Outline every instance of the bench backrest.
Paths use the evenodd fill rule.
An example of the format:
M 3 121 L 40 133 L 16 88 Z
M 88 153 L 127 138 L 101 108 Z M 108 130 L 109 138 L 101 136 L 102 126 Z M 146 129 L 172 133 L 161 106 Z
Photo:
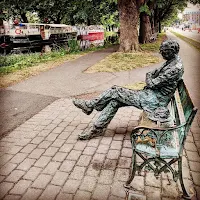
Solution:
M 177 125 L 180 125 L 186 123 L 186 124 L 184 127 L 184 134 L 183 131 L 182 133 L 183 129 L 178 131 L 179 133 L 179 140 L 181 143 L 184 142 L 184 138 L 185 138 L 189 130 L 195 116 L 197 111 L 197 109 L 194 105 L 190 97 L 187 89 L 185 83 L 181 80 L 178 85 L 178 88 L 175 93 L 174 98 L 175 119 Z

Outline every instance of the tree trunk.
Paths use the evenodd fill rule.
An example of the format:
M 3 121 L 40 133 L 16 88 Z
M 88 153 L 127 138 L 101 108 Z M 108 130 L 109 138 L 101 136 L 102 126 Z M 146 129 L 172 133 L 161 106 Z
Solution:
M 28 23 L 28 20 L 26 16 L 26 13 L 22 13 L 21 16 L 21 18 L 24 23 Z
M 124 52 L 133 52 L 139 50 L 138 37 L 138 32 L 137 27 L 138 29 L 139 10 L 136 3 L 136 0 L 118 0 L 119 15 L 120 27 L 120 44 L 119 51 Z
M 159 33 L 161 33 L 161 22 L 160 20 L 158 24 L 160 25 L 158 25 L 159 27 Z
M 143 44 L 146 43 L 148 43 L 150 40 L 150 38 L 152 34 L 151 25 L 149 17 L 145 12 L 141 12 L 143 13 L 140 13 L 140 23 L 139 38 L 139 42 Z
M 156 33 L 155 32 L 154 17 L 152 17 L 151 20 L 151 26 L 152 34 Z

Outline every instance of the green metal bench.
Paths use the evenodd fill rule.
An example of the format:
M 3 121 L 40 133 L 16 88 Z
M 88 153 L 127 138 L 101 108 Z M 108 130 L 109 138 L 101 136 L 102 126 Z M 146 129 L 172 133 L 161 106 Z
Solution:
M 173 176 L 173 180 L 176 182 L 179 178 L 183 193 L 183 198 L 190 199 L 183 182 L 182 169 L 182 153 L 186 137 L 197 111 L 192 102 L 186 87 L 183 81 L 180 81 L 177 89 L 174 96 L 169 105 L 170 115 L 174 117 L 171 124 L 160 124 L 159 127 L 154 123 L 155 127 L 149 126 L 139 126 L 134 129 L 131 134 L 131 140 L 133 152 L 132 161 L 132 171 L 129 178 L 124 186 L 126 188 L 131 189 L 130 183 L 131 183 L 136 173 L 137 170 L 139 175 L 143 169 L 148 171 L 151 170 L 154 172 L 155 177 L 158 177 L 161 172 L 168 173 L 166 172 L 171 172 Z M 144 161 L 141 163 L 137 163 L 136 154 Z M 178 162 L 178 167 L 174 167 L 174 163 Z

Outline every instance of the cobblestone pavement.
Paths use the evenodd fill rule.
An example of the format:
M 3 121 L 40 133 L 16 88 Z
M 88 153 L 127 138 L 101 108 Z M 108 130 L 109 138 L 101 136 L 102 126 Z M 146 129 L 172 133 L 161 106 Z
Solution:
M 25 200 L 87 200 L 120 200 L 125 199 L 126 194 L 122 186 L 128 178 L 130 170 L 132 153 L 130 139 L 130 131 L 138 122 L 140 111 L 132 107 L 120 108 L 115 117 L 111 122 L 104 136 L 99 137 L 88 141 L 78 141 L 77 136 L 82 130 L 91 125 L 98 115 L 97 111 L 88 116 L 73 106 L 70 99 L 60 99 L 57 100 L 0 140 L 0 199 L 9 200 L 16 200 L 20 199 Z M 200 121 L 196 118 L 186 141 L 183 161 L 184 179 L 188 190 L 195 199 L 195 190 L 200 199 L 200 137 Z M 180 199 L 180 186 L 172 181 L 172 176 L 163 174 L 156 180 L 152 173 L 142 173 L 142 176 L 136 176 L 131 185 L 140 193 L 146 195 L 148 200 L 163 199 L 161 200 Z

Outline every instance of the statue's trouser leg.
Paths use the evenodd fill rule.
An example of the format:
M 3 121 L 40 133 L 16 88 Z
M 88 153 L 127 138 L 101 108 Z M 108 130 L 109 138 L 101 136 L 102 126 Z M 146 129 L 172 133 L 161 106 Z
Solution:
M 115 100 L 111 100 L 107 105 L 102 111 L 100 115 L 95 122 L 94 125 L 95 128 L 103 128 L 107 127 L 107 126 L 113 118 L 115 115 L 119 107 L 123 106 L 122 105 L 121 103 Z
M 110 122 L 115 115 L 118 109 L 119 108 L 123 106 L 134 106 L 138 108 L 140 108 L 140 103 L 139 98 L 138 91 L 130 90 L 128 89 L 115 86 L 108 90 L 107 90 L 103 93 L 97 98 L 93 100 L 90 101 L 90 103 L 93 107 L 95 109 L 99 111 L 102 111 L 100 115 L 94 124 L 95 127 L 101 128 L 105 128 Z
M 119 103 L 119 107 L 118 108 L 122 106 L 134 106 L 141 109 L 140 102 L 140 98 L 138 92 L 138 91 L 131 90 L 126 88 L 122 88 L 117 86 L 113 86 L 112 88 L 107 90 L 104 92 L 98 97 L 97 98 L 90 101 L 89 102 L 89 106 L 91 106 L 98 111 L 102 111 L 109 103 L 110 101 L 114 100 L 118 102 Z

